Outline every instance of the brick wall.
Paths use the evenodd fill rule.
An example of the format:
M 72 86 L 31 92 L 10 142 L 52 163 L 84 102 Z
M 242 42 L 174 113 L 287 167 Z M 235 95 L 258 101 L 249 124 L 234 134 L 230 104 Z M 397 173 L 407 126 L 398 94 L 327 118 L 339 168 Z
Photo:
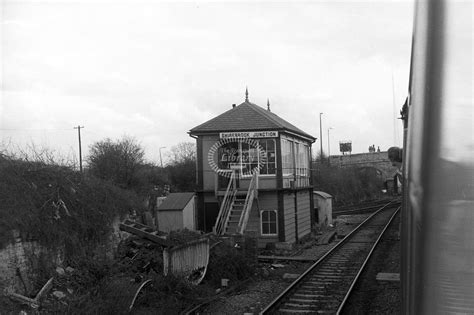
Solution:
M 366 167 L 372 167 L 377 169 L 381 171 L 384 179 L 394 178 L 393 177 L 398 169 L 392 165 L 392 164 L 388 158 L 388 155 L 386 151 L 381 152 L 367 153 L 363 153 L 347 155 L 330 156 L 330 163 L 332 166 L 345 167 L 355 167 L 359 168 Z

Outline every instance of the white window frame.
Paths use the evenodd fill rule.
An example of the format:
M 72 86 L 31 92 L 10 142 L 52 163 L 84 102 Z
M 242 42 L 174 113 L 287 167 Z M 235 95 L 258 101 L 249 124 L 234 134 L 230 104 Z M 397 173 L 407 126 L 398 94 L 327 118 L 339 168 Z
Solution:
M 282 170 L 283 176 L 294 176 L 294 140 L 289 138 L 283 138 L 282 136 L 281 142 Z M 290 165 L 287 164 L 289 161 Z
M 278 236 L 278 211 L 274 209 L 270 209 L 272 210 L 261 210 L 260 213 L 260 232 L 261 236 Z M 275 221 L 276 229 L 276 233 L 272 233 L 264 234 L 263 231 L 263 213 L 268 211 L 273 212 L 274 212 L 276 220 Z M 267 223 L 268 225 L 268 222 Z
M 307 187 L 310 182 L 311 167 L 310 148 L 310 144 L 302 140 L 288 136 L 281 136 L 281 163 L 284 183 L 283 184 L 285 188 L 291 187 L 291 181 L 295 180 L 295 187 Z
M 268 141 L 268 140 L 273 141 L 274 150 L 275 158 L 275 172 L 271 174 L 265 174 L 259 173 L 259 176 L 262 176 L 275 177 L 277 172 L 278 163 L 277 159 L 276 144 L 276 139 L 272 138 L 267 138 L 269 139 L 251 139 L 254 140 L 260 144 L 259 140 L 263 140 Z M 239 164 L 240 167 L 239 174 L 241 178 L 248 178 L 252 176 L 253 175 L 247 174 L 243 174 L 242 170 L 243 170 L 244 166 L 244 163 L 241 158 Z M 238 149 L 241 155 L 242 155 L 243 151 L 242 146 L 243 141 L 238 141 Z M 257 154 L 257 165 L 260 165 L 260 154 Z
M 267 174 L 259 173 L 259 176 L 276 176 L 278 166 L 276 144 L 276 139 L 274 138 L 269 138 L 267 139 L 262 139 L 256 140 L 259 144 L 260 146 L 260 141 L 269 141 L 267 140 L 273 141 L 274 152 L 275 156 L 275 172 L 270 174 Z M 268 158 L 268 152 L 266 152 L 267 156 L 267 160 Z M 258 160 L 258 161 L 260 165 L 260 160 Z M 267 162 L 267 168 L 268 166 L 268 160 Z M 260 155 L 259 156 L 260 158 Z

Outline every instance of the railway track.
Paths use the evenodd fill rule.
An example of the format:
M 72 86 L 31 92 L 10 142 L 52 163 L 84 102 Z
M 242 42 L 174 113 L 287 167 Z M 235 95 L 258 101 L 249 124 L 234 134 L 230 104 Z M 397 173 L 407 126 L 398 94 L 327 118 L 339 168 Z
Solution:
M 377 210 L 388 202 L 390 202 L 386 200 L 382 200 L 378 201 L 373 201 L 357 205 L 341 207 L 333 210 L 333 216 L 353 214 L 360 214 L 364 213 L 373 212 Z
M 263 310 L 260 314 L 291 314 L 300 313 L 337 314 L 341 310 L 371 254 L 386 229 L 400 208 L 400 202 L 390 202 L 383 206 L 363 222 L 330 251 L 324 255 Z

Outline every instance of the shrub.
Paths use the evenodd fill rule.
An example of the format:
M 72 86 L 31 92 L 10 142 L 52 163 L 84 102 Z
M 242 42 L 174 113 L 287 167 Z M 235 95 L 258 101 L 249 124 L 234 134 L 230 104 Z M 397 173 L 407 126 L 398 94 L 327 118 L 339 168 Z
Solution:
M 375 172 L 371 172 L 370 169 L 359 169 L 352 167 L 341 168 L 334 166 L 329 166 L 325 164 L 318 164 L 316 171 L 313 172 L 313 182 L 316 190 L 320 190 L 328 193 L 333 196 L 335 204 L 339 205 L 346 204 L 352 204 L 367 200 L 378 198 L 382 195 L 381 191 L 383 188 L 383 181 Z
M 93 177 L 85 177 L 67 167 L 41 162 L 31 162 L 13 159 L 2 156 L 0 162 L 0 226 L 3 233 L 0 237 L 0 248 L 13 240 L 11 230 L 18 230 L 23 240 L 34 240 L 49 249 L 64 249 L 66 259 L 86 254 L 98 245 L 106 241 L 112 228 L 112 221 L 118 216 L 123 216 L 133 208 L 140 209 L 140 200 L 135 194 Z
M 224 243 L 221 243 L 214 248 L 211 252 L 206 276 L 206 280 L 215 285 L 220 285 L 220 281 L 224 278 L 233 281 L 237 281 L 244 280 L 254 275 L 256 271 L 256 257 L 254 251 L 246 250 L 244 242 L 244 248 L 240 248 L 232 247 Z

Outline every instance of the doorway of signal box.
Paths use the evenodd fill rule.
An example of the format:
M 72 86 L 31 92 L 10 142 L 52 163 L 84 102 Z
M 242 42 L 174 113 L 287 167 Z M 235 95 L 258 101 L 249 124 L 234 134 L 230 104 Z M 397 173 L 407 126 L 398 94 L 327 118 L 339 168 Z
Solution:
M 219 204 L 216 202 L 205 202 L 204 205 L 204 230 L 207 234 L 207 232 L 212 232 L 214 226 L 219 212 Z

